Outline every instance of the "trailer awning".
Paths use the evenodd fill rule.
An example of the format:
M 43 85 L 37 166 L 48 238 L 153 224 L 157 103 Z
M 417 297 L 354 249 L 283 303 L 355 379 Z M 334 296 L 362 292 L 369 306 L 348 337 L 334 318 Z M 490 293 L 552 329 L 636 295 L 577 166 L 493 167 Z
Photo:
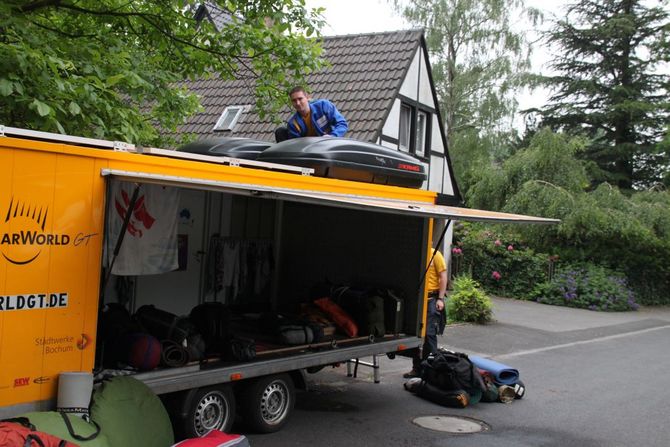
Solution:
M 263 198 L 274 199 L 354 209 L 389 213 L 403 215 L 449 219 L 465 221 L 477 221 L 503 223 L 530 223 L 553 224 L 558 223 L 559 219 L 552 219 L 531 216 L 432 204 L 424 202 L 414 202 L 357 195 L 342 194 L 318 191 L 283 188 L 254 184 L 246 184 L 211 180 L 198 178 L 164 175 L 151 173 L 110 169 L 103 169 L 100 174 L 124 181 L 155 184 L 219 192 Z

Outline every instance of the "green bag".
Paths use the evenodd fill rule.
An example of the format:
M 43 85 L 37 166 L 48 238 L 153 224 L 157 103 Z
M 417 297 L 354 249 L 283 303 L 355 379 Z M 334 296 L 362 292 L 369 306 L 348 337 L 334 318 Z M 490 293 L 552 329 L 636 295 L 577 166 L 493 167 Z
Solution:
M 47 433 L 82 447 L 113 447 L 105 435 L 99 432 L 99 428 L 93 423 L 88 422 L 77 416 L 64 414 L 54 411 L 46 412 L 31 412 L 20 415 L 20 417 L 26 417 L 35 426 L 37 430 Z M 68 429 L 68 422 L 70 426 Z
M 142 382 L 130 376 L 118 376 L 106 381 L 94 391 L 90 410 L 91 414 L 91 419 L 100 425 L 102 434 L 106 435 L 112 447 L 167 447 L 174 444 L 174 435 L 169 416 L 160 399 Z

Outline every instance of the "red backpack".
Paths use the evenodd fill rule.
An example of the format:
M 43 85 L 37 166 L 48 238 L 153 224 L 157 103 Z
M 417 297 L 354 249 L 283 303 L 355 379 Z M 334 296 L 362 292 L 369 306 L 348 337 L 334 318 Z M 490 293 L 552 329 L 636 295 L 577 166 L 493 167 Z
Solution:
M 35 426 L 29 422 L 28 418 L 15 418 L 0 421 L 0 447 L 78 447 L 78 446 L 49 434 L 35 430 Z

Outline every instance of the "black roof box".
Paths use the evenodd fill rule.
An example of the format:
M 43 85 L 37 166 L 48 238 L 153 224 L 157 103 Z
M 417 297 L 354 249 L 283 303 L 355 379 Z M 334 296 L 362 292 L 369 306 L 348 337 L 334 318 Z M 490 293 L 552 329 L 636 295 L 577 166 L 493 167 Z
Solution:
M 424 165 L 417 159 L 407 154 L 375 144 L 346 138 L 314 137 L 303 137 L 284 141 L 273 145 L 260 153 L 258 160 L 262 161 L 307 167 L 316 170 L 314 175 L 341 179 L 408 187 L 420 188 L 427 177 Z
M 273 144 L 266 141 L 235 137 L 222 137 L 216 138 L 204 139 L 192 142 L 177 148 L 177 151 L 204 155 L 221 156 L 226 156 L 239 159 L 256 160 L 261 152 Z

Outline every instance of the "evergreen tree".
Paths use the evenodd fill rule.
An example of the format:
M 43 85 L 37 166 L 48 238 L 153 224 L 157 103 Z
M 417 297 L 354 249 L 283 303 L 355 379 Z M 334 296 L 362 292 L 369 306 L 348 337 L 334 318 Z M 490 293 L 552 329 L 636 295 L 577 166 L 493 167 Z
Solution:
M 661 180 L 668 167 L 668 153 L 660 146 L 670 116 L 669 75 L 662 72 L 663 63 L 670 59 L 668 40 L 670 29 L 669 15 L 664 2 L 656 2 L 656 6 L 648 6 L 649 2 L 638 0 L 582 0 L 567 7 L 565 17 L 554 22 L 546 37 L 558 50 L 551 64 L 557 75 L 543 78 L 543 83 L 552 88 L 553 93 L 547 105 L 540 112 L 544 124 L 556 129 L 585 134 L 592 140 L 583 155 L 590 163 L 590 174 L 596 183 L 609 182 L 625 190 L 649 186 Z

